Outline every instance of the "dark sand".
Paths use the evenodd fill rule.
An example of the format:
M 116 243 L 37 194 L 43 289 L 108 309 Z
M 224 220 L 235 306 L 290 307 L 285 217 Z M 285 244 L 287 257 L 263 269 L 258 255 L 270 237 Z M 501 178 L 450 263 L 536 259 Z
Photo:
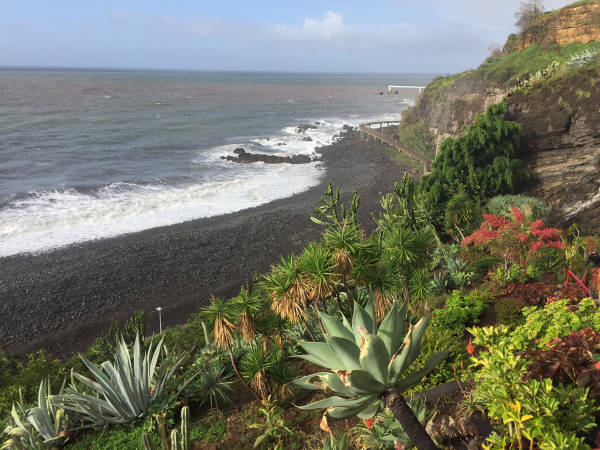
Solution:
M 322 184 L 298 195 L 232 214 L 187 222 L 107 239 L 74 245 L 38 255 L 22 255 L 0 258 L 0 346 L 12 351 L 29 352 L 42 348 L 64 357 L 85 349 L 97 336 L 106 331 L 113 319 L 124 320 L 136 309 L 144 309 L 149 312 L 147 316 L 148 332 L 158 331 L 157 305 L 163 307 L 163 327 L 183 323 L 201 306 L 206 304 L 211 293 L 227 297 L 236 295 L 241 285 L 255 273 L 263 273 L 283 255 L 297 250 L 306 242 L 317 237 L 323 229 L 310 221 L 310 215 L 331 180 L 338 186 L 347 200 L 355 187 L 361 196 L 360 221 L 368 229 L 372 228 L 371 212 L 378 211 L 381 194 L 392 190 L 394 183 L 402 178 L 405 168 L 390 160 L 381 146 L 360 141 L 355 132 L 336 143 L 320 150 L 326 172 Z

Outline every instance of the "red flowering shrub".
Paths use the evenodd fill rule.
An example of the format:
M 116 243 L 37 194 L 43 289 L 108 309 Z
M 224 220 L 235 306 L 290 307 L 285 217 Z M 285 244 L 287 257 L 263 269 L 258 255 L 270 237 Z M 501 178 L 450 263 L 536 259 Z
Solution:
M 507 267 L 509 263 L 518 263 L 523 265 L 527 258 L 535 255 L 539 249 L 544 248 L 562 249 L 565 245 L 560 239 L 560 234 L 562 230 L 546 227 L 542 220 L 537 220 L 527 223 L 524 215 L 518 207 L 510 206 L 513 217 L 512 221 L 496 215 L 484 214 L 484 221 L 478 229 L 464 239 L 462 246 L 487 244 L 492 254 L 503 258 Z
M 550 378 L 555 382 L 565 384 L 576 383 L 579 387 L 590 387 L 590 397 L 600 398 L 600 371 L 598 347 L 600 343 L 600 334 L 591 328 L 586 328 L 572 333 L 564 338 L 555 338 L 546 344 L 547 349 L 528 351 L 524 353 L 524 357 L 532 361 L 527 368 L 527 372 L 524 377 L 525 379 L 532 378 L 538 379 L 545 378 Z

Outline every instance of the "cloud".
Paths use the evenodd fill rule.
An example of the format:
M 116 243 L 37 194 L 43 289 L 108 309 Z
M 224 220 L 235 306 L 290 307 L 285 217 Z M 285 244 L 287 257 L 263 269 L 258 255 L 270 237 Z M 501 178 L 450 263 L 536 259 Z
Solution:
M 345 37 L 350 31 L 344 23 L 343 17 L 338 13 L 331 11 L 327 11 L 323 17 L 313 18 L 305 18 L 301 27 L 293 27 L 286 25 L 279 24 L 269 29 L 274 38 L 287 40 L 302 41 L 308 40 L 325 41 L 329 41 L 339 39 Z

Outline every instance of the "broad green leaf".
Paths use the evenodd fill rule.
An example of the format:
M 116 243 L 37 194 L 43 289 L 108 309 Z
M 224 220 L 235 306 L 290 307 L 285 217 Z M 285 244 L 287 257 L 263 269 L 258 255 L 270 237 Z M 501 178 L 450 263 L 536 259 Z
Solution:
M 360 351 L 360 364 L 362 368 L 370 373 L 376 380 L 384 385 L 386 385 L 388 381 L 388 365 L 390 361 L 390 355 L 383 341 L 379 336 L 372 334 L 368 334 L 364 339 Z
M 353 370 L 358 370 L 362 369 L 359 359 L 360 357 L 360 350 L 354 342 L 346 339 L 326 336 L 326 339 L 332 351 L 344 365 L 344 370 L 350 371 Z
M 324 327 L 327 334 L 334 337 L 344 338 L 350 341 L 354 341 L 354 336 L 351 330 L 347 328 L 341 323 L 333 317 L 325 313 L 319 313 Z
M 362 336 L 359 330 L 363 326 L 369 333 L 373 333 L 373 320 L 363 308 L 361 305 L 356 302 L 354 304 L 354 311 L 352 323 L 352 328 L 356 345 L 360 347 L 362 340 Z
M 300 346 L 307 352 L 307 355 L 297 355 L 301 358 L 331 370 L 346 370 L 346 367 L 340 358 L 332 352 L 331 348 L 326 342 L 321 342 L 299 341 Z
M 351 389 L 359 393 L 370 394 L 375 394 L 383 392 L 385 389 L 385 385 L 376 380 L 370 373 L 364 370 L 356 370 L 346 373 L 339 373 L 340 378 L 343 383 Z
M 397 389 L 401 393 L 415 385 L 419 382 L 441 363 L 444 360 L 448 353 L 448 351 L 443 351 L 434 354 L 430 356 L 422 369 L 412 373 L 404 378 L 400 380 L 396 384 Z
M 372 418 L 381 411 L 385 408 L 385 404 L 381 400 L 377 399 L 370 405 L 357 414 L 359 418 L 364 420 L 367 419 Z
M 299 409 L 306 410 L 311 410 L 324 408 L 339 407 L 349 408 L 361 405 L 365 402 L 365 395 L 357 398 L 349 399 L 336 396 L 332 396 L 303 406 L 298 406 Z

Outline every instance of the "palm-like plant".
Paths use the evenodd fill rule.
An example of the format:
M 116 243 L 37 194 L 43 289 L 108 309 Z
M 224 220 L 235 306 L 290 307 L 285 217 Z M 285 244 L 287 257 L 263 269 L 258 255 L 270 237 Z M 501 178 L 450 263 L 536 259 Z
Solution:
M 266 291 L 268 296 L 271 301 L 271 310 L 283 318 L 295 323 L 302 322 L 314 341 L 314 336 L 306 319 L 306 313 L 304 309 L 308 299 L 308 290 L 306 286 L 305 281 L 299 271 L 294 257 L 290 255 L 288 258 L 281 258 L 280 264 L 272 266 L 270 274 L 263 275 L 262 286 Z
M 230 301 L 233 312 L 238 315 L 237 326 L 241 331 L 244 342 L 249 343 L 253 341 L 256 335 L 256 330 L 254 320 L 255 315 L 263 310 L 263 300 L 252 292 L 250 287 L 247 285 L 242 288 L 237 296 L 232 298 Z
M 272 392 L 268 376 L 268 372 L 277 365 L 277 355 L 269 349 L 265 350 L 261 346 L 256 346 L 245 354 L 241 362 L 241 371 L 245 378 L 249 381 L 251 386 L 264 401 Z
M 201 309 L 199 316 L 201 320 L 213 325 L 213 338 L 215 343 L 222 349 L 227 349 L 229 354 L 232 367 L 235 373 L 242 383 L 256 396 L 256 392 L 252 390 L 240 373 L 232 349 L 232 342 L 234 338 L 235 327 L 231 321 L 234 312 L 231 303 L 226 302 L 221 298 L 213 296 L 209 305 Z
M 94 380 L 73 372 L 73 377 L 80 381 L 84 386 L 96 394 L 94 395 L 81 392 L 73 385 L 67 389 L 67 394 L 50 397 L 52 401 L 56 401 L 57 406 L 80 414 L 97 427 L 109 424 L 120 424 L 132 422 L 145 417 L 152 403 L 160 399 L 164 392 L 167 384 L 186 357 L 178 359 L 172 354 L 167 353 L 163 346 L 163 339 L 155 346 L 152 340 L 147 350 L 143 350 L 138 334 L 135 341 L 132 356 L 122 336 L 118 343 L 114 362 L 105 362 L 98 366 L 81 355 L 82 360 L 93 376 Z M 159 366 L 159 358 L 164 351 L 165 356 Z
M 306 389 L 323 390 L 337 394 L 302 407 L 302 409 L 312 409 L 327 408 L 328 415 L 336 420 L 356 415 L 364 419 L 373 417 L 387 405 L 418 449 L 436 448 L 433 442 L 404 399 L 402 393 L 416 384 L 436 367 L 445 357 L 448 352 L 439 352 L 429 358 L 422 369 L 409 372 L 420 351 L 422 338 L 430 319 L 429 309 L 425 308 L 425 314 L 415 326 L 406 327 L 407 304 L 395 303 L 378 327 L 376 319 L 373 298 L 364 309 L 356 302 L 351 325 L 344 317 L 342 322 L 321 312 L 321 317 L 326 331 L 325 342 L 300 342 L 307 354 L 299 357 L 331 370 L 327 372 L 320 372 L 298 379 L 296 384 Z
M 319 309 L 319 302 L 322 301 L 325 305 L 325 300 L 332 295 L 338 282 L 332 255 L 324 245 L 314 242 L 310 242 L 306 247 L 298 259 L 298 268 L 304 280 L 304 285 L 307 289 L 306 293 L 308 298 L 312 299 L 317 310 Z
M 430 291 L 431 283 L 429 276 L 429 271 L 425 269 L 416 269 L 411 275 L 409 283 L 409 291 L 412 298 L 421 301 L 427 298 Z

